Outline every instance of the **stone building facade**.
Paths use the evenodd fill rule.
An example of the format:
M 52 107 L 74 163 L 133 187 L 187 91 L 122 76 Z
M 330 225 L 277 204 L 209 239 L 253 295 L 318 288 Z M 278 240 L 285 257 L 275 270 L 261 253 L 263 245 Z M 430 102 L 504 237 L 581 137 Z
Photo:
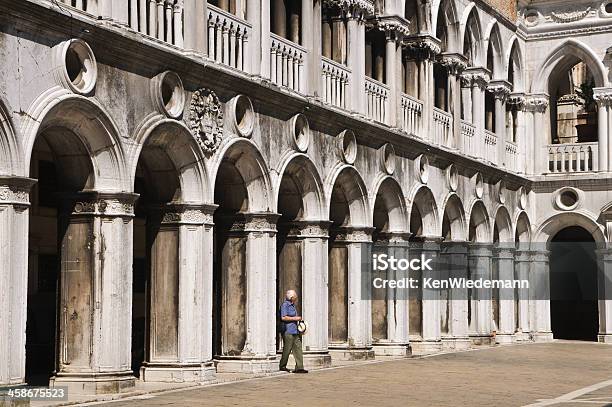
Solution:
M 399 356 L 499 342 L 548 341 L 557 336 L 551 301 L 522 295 L 493 303 L 490 293 L 477 291 L 465 300 L 422 300 L 374 302 L 361 298 L 361 250 L 373 240 L 420 240 L 436 253 L 444 242 L 463 242 L 465 250 L 457 253 L 476 269 L 529 279 L 538 290 L 548 292 L 551 255 L 545 245 L 565 230 L 599 243 L 595 255 L 604 276 L 597 284 L 594 340 L 612 342 L 611 232 L 612 110 L 611 60 L 612 0 L 520 1 L 516 20 L 482 0 L 376 0 L 221 0 L 207 3 L 201 0 L 0 0 L 0 356 L 0 385 L 49 382 L 86 393 L 119 391 L 134 386 L 135 376 L 147 381 L 206 381 L 218 372 L 265 372 L 277 369 L 276 309 L 285 289 L 297 288 L 309 332 L 303 339 L 308 366 L 327 366 L 332 359 Z M 592 142 L 553 144 L 559 85 L 579 62 L 588 68 L 594 83 L 584 91 L 597 115 Z

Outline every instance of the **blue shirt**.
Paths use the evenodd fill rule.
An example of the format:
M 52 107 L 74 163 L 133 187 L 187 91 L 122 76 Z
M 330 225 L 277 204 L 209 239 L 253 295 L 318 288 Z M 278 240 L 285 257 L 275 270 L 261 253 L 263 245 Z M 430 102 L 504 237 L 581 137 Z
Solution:
M 290 300 L 285 300 L 281 306 L 281 311 L 280 309 L 282 328 L 283 333 L 294 334 L 298 334 L 297 325 L 297 321 L 286 322 L 282 320 L 283 317 L 288 316 L 293 317 L 297 316 L 297 311 L 294 304 Z

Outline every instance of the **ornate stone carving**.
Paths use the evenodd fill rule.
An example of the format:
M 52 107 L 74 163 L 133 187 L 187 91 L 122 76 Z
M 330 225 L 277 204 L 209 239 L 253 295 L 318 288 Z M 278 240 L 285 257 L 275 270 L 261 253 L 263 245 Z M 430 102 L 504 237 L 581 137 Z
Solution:
M 487 69 L 483 68 L 467 68 L 462 75 L 462 80 L 468 83 L 472 86 L 477 86 L 484 91 L 487 87 L 490 80 L 490 73 Z
M 612 89 L 608 88 L 595 88 L 593 97 L 594 99 L 600 107 L 608 107 L 612 106 Z
M 0 203 L 16 204 L 21 205 L 29 205 L 29 192 L 32 185 L 36 182 L 35 179 L 14 177 L 0 177 Z
M 525 95 L 521 93 L 511 93 L 508 97 L 506 103 L 510 105 L 517 106 L 515 107 L 519 110 L 523 110 L 525 105 Z
M 467 67 L 467 59 L 463 55 L 454 53 L 445 53 L 437 57 L 440 63 L 447 71 L 451 75 L 458 75 L 462 73 Z
M 117 194 L 107 193 L 94 193 L 86 193 L 78 194 L 76 198 L 66 200 L 64 205 L 67 205 L 68 211 L 74 215 L 110 216 L 126 216 L 130 217 L 134 215 L 134 203 L 137 198 L 137 194 L 127 194 L 121 193 Z
M 587 16 L 591 10 L 591 6 L 587 6 L 586 9 L 582 9 L 568 8 L 560 10 L 551 10 L 550 15 L 551 20 L 558 23 L 566 23 L 573 22 L 581 20 Z
M 217 149 L 223 137 L 223 109 L 219 100 L 215 93 L 211 90 L 204 88 L 198 90 L 193 94 L 190 107 L 190 130 L 204 152 L 211 153 Z
M 368 243 L 372 241 L 372 233 L 374 232 L 374 228 L 368 227 L 338 227 L 340 228 L 332 229 L 331 234 L 335 235 L 335 242 L 361 243 Z
M 386 33 L 387 39 L 397 40 L 401 40 L 404 36 L 408 36 L 410 33 L 410 29 L 407 21 L 402 18 L 394 16 L 386 16 L 382 17 L 376 17 L 374 21 L 375 26 L 381 31 Z
M 324 5 L 331 8 L 337 8 L 344 11 L 350 12 L 351 15 L 362 14 L 374 14 L 374 3 L 366 0 L 324 0 Z
M 404 43 L 408 52 L 412 55 L 412 57 L 419 60 L 428 59 L 433 60 L 441 51 L 441 44 L 439 40 L 431 36 L 415 35 L 417 36 L 409 36 L 404 38 Z
M 548 106 L 549 102 L 548 97 L 543 96 L 539 95 L 530 95 L 525 97 L 525 111 L 532 112 L 540 113 L 544 113 Z
M 216 207 L 215 205 L 183 204 L 169 204 L 166 208 L 166 212 L 163 214 L 161 222 L 164 223 L 174 223 L 187 224 L 202 225 L 204 224 L 209 225 L 213 225 L 213 214 Z
M 487 90 L 493 93 L 494 97 L 500 100 L 505 101 L 511 92 L 511 86 L 509 82 L 497 80 L 495 81 L 491 81 L 487 86 Z

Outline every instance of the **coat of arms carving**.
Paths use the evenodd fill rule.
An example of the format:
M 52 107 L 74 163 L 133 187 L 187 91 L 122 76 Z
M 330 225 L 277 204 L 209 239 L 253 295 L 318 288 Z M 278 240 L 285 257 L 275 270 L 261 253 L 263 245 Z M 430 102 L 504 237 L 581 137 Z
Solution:
M 221 103 L 215 93 L 209 89 L 204 88 L 195 91 L 192 97 L 190 108 L 190 128 L 193 135 L 205 153 L 212 153 L 217 149 L 223 137 L 223 112 Z

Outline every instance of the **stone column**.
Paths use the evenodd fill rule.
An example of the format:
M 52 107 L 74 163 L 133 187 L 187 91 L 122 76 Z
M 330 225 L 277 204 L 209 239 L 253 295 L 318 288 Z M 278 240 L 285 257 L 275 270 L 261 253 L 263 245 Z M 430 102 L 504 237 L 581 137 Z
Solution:
M 27 315 L 28 271 L 29 190 L 36 180 L 27 178 L 13 177 L 0 177 L 0 258 L 2 262 L 0 273 L 0 352 L 4 359 L 0 365 L 0 386 L 23 384 L 25 380 L 26 319 Z
M 492 344 L 492 324 L 493 320 L 492 311 L 492 290 L 489 288 L 472 288 L 470 298 L 470 320 L 469 335 L 475 345 Z M 468 259 L 470 278 L 473 280 L 490 280 L 492 276 L 491 251 L 491 244 L 481 243 L 470 243 L 468 250 Z
M 362 262 L 362 252 L 367 249 L 367 245 L 371 243 L 372 228 L 358 227 L 345 227 L 332 231 L 335 236 L 333 244 L 344 253 L 340 256 L 329 260 L 339 265 L 338 270 L 346 272 L 346 276 L 331 276 L 332 270 L 330 270 L 329 300 L 331 305 L 334 301 L 334 296 L 337 292 L 344 291 L 347 303 L 346 308 L 346 342 L 330 341 L 329 347 L 332 358 L 353 360 L 360 359 L 370 359 L 374 357 L 371 342 L 371 302 L 364 300 L 362 295 L 363 275 L 361 268 Z M 331 279 L 338 277 L 336 283 L 332 283 Z M 343 291 L 343 283 L 347 285 Z M 330 329 L 335 328 L 331 325 Z
M 515 339 L 514 335 L 516 323 L 515 318 L 515 313 L 514 288 L 509 288 L 499 287 L 497 298 L 499 318 L 499 323 L 496 335 L 496 342 L 502 344 L 514 343 Z M 514 245 L 501 243 L 494 250 L 494 258 L 497 264 L 497 278 L 500 280 L 506 280 L 510 281 L 514 280 Z
M 532 163 L 528 169 L 532 175 L 539 175 L 548 172 L 548 168 L 549 162 L 548 157 L 548 153 L 545 146 L 550 142 L 550 127 L 546 128 L 547 121 L 545 117 L 547 110 L 549 101 L 547 95 L 526 95 L 525 107 L 526 111 L 530 113 L 531 117 L 531 124 L 527 130 L 527 134 L 533 134 L 534 136 L 531 145 L 531 156 L 527 159 Z
M 440 293 L 439 289 L 425 287 L 423 283 L 425 278 L 439 279 L 440 271 L 434 267 L 433 270 L 421 270 L 422 313 L 422 341 L 411 342 L 412 354 L 425 354 L 434 353 L 442 349 L 441 334 L 440 297 Z M 412 250 L 410 254 L 411 259 L 422 256 L 426 259 L 432 258 L 435 263 L 440 254 L 440 244 L 443 238 L 432 236 L 421 236 L 422 245 L 420 249 Z
M 251 34 L 248 39 L 248 43 L 250 59 L 248 72 L 256 76 L 263 78 L 270 79 L 270 34 L 271 30 L 270 13 L 270 7 L 274 5 L 275 0 L 259 1 L 261 0 L 247 0 L 247 13 L 246 20 L 251 24 L 252 28 Z
M 218 356 L 217 372 L 244 373 L 254 373 L 269 372 L 277 370 L 276 353 L 276 224 L 279 215 L 265 212 L 240 214 L 231 227 L 230 233 L 239 235 L 245 238 L 244 243 L 245 269 L 244 292 L 244 328 L 245 338 L 240 351 Z M 223 293 L 226 301 L 236 292 L 227 292 Z M 224 329 L 234 329 L 226 325 Z
M 208 22 L 207 13 L 207 0 L 184 0 L 184 48 L 186 52 L 190 52 L 196 55 L 207 55 L 207 47 L 208 41 L 207 37 L 208 33 L 207 26 Z
M 447 104 L 449 108 L 448 112 L 452 115 L 453 119 L 452 130 L 452 139 L 449 143 L 449 146 L 459 149 L 462 147 L 461 128 L 461 99 L 462 95 L 460 91 L 460 75 L 467 66 L 467 62 L 464 56 L 457 54 L 444 53 L 441 58 L 441 63 L 447 71 L 448 77 L 448 86 Z
M 516 335 L 516 341 L 524 341 L 529 340 L 530 327 L 529 314 L 529 289 L 520 289 L 517 291 L 518 299 L 517 303 L 518 309 L 517 315 L 518 317 Z M 529 280 L 529 275 L 531 260 L 529 250 L 521 244 L 515 254 L 515 277 L 519 280 Z
M 443 349 L 467 349 L 470 345 L 470 340 L 468 334 L 468 295 L 467 288 L 460 287 L 447 290 L 446 299 L 442 298 L 440 304 L 442 319 L 442 345 Z M 467 274 L 468 260 L 467 255 L 468 251 L 467 242 L 455 241 L 443 242 L 441 256 L 444 269 L 441 279 L 452 278 L 467 278 Z M 443 329 L 446 324 L 447 328 Z M 446 315 L 446 323 L 444 316 Z
M 385 32 L 386 45 L 385 60 L 385 69 L 386 83 L 390 88 L 388 104 L 388 111 L 386 119 L 387 124 L 392 127 L 397 127 L 399 122 L 398 119 L 398 108 L 400 99 L 398 89 L 399 89 L 398 76 L 397 72 L 398 72 L 396 49 L 397 49 L 397 37 L 401 37 L 402 34 L 392 29 L 387 29 Z
M 405 41 L 408 53 L 418 62 L 418 72 L 419 88 L 418 98 L 423 104 L 422 120 L 423 136 L 427 138 L 431 138 L 433 133 L 431 132 L 433 120 L 433 111 L 435 94 L 433 69 L 435 57 L 441 52 L 439 40 L 434 37 L 427 35 L 407 36 Z
M 373 347 L 376 357 L 404 357 L 410 354 L 409 340 L 408 301 L 408 288 L 387 288 L 384 299 L 379 296 L 372 295 L 372 313 L 379 312 L 385 316 L 385 333 L 384 337 L 373 341 Z M 403 232 L 384 232 L 377 235 L 376 244 L 385 245 L 383 252 L 388 253 L 398 259 L 409 258 L 408 241 L 411 233 Z M 390 280 L 398 280 L 408 276 L 407 272 L 388 270 L 386 278 Z M 379 309 L 375 310 L 376 305 Z
M 472 87 L 472 93 L 471 97 L 472 103 L 472 123 L 475 128 L 476 151 L 474 151 L 474 155 L 478 157 L 484 157 L 485 153 L 484 147 L 485 115 L 485 94 L 486 88 L 490 79 L 490 73 L 485 68 L 469 68 L 464 72 L 471 79 Z
M 320 367 L 327 367 L 331 365 L 331 359 L 328 348 L 328 248 L 328 222 L 319 221 L 298 221 L 288 224 L 287 241 L 297 245 L 299 253 L 290 252 L 292 257 L 299 256 L 279 264 L 279 282 L 284 271 L 280 268 L 289 264 L 300 269 L 293 275 L 301 280 L 294 283 L 299 289 L 301 316 L 308 324 L 308 332 L 302 338 L 305 368 Z M 278 288 L 285 290 L 291 288 L 287 286 Z M 283 291 L 278 293 L 284 295 Z
M 553 340 L 553 335 L 551 330 L 550 309 L 550 286 L 549 263 L 549 250 L 536 249 L 531 252 L 532 258 L 530 282 L 530 323 L 533 339 L 537 342 L 547 342 Z
M 596 100 L 598 107 L 598 139 L 599 161 L 599 171 L 601 172 L 612 171 L 612 94 L 612 88 L 594 88 L 594 99 Z
M 365 11 L 355 5 L 349 8 L 347 14 L 347 66 L 352 72 L 349 84 L 349 96 L 346 100 L 347 108 L 353 112 L 363 115 L 367 114 L 367 108 L 365 94 L 365 21 L 364 19 Z
M 609 242 L 606 248 L 599 249 L 597 254 L 599 258 L 598 267 L 598 299 L 599 321 L 599 326 L 598 341 L 602 343 L 608 343 L 612 344 L 612 249 Z
M 151 244 L 150 249 L 151 272 L 150 276 L 149 299 L 150 315 L 149 320 L 147 357 L 141 369 L 141 379 L 145 381 L 168 382 L 207 381 L 214 377 L 211 336 L 212 328 L 212 214 L 216 207 L 212 205 L 172 204 L 161 208 L 157 208 L 148 225 Z
M 472 85 L 470 76 L 461 75 L 461 98 L 463 106 L 463 112 L 464 120 L 469 123 L 473 123 L 473 119 L 472 110 L 473 110 L 472 103 Z
M 507 165 L 505 156 L 506 151 L 505 150 L 507 137 L 505 124 L 506 102 L 511 90 L 511 84 L 504 80 L 494 80 L 489 83 L 488 90 L 493 93 L 495 101 L 495 133 L 497 137 L 498 159 L 497 165 L 503 166 Z
M 72 394 L 116 393 L 135 386 L 131 368 L 132 246 L 132 226 L 134 194 L 87 192 L 64 198 L 58 224 L 61 240 L 61 256 L 58 341 L 58 360 L 55 374 L 50 381 L 50 386 L 67 386 Z

